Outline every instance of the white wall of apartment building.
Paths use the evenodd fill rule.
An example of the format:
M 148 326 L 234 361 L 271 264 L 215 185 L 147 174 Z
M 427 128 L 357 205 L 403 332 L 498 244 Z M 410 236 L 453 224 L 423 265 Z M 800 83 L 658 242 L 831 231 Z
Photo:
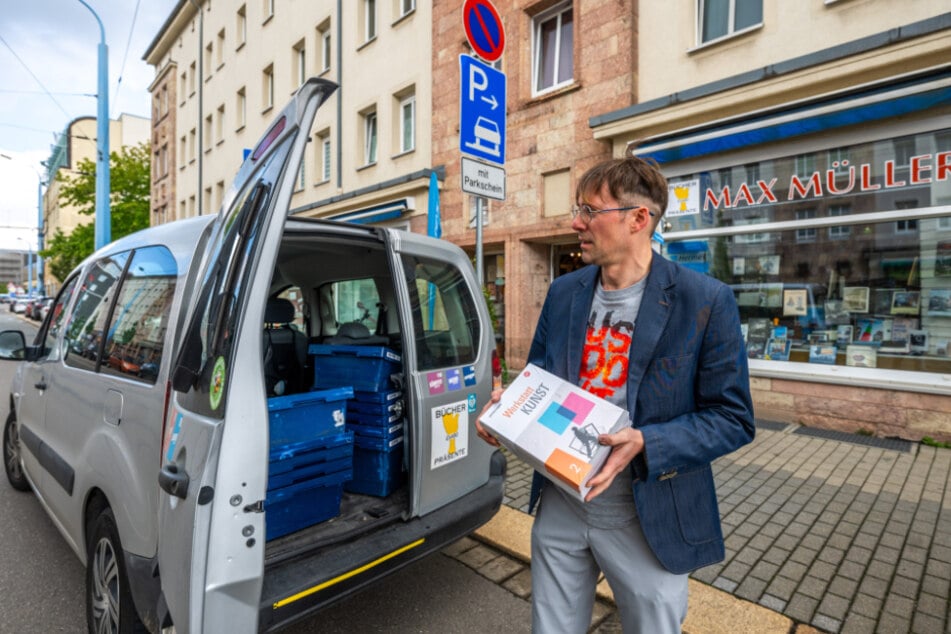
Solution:
M 173 138 L 176 175 L 172 217 L 158 221 L 216 212 L 246 149 L 250 149 L 304 79 L 315 75 L 340 83 L 340 89 L 318 113 L 294 205 L 308 215 L 332 215 L 367 208 L 405 195 L 414 200 L 406 206 L 425 210 L 425 200 L 416 205 L 415 198 L 424 194 L 431 158 L 430 135 L 425 130 L 431 117 L 431 4 L 406 0 L 249 0 L 245 2 L 203 1 L 201 18 L 191 0 L 180 1 L 144 56 L 158 74 L 174 64 L 177 95 Z M 366 129 L 375 114 L 375 160 L 368 160 Z M 411 109 L 413 133 L 404 138 L 400 134 L 402 109 Z

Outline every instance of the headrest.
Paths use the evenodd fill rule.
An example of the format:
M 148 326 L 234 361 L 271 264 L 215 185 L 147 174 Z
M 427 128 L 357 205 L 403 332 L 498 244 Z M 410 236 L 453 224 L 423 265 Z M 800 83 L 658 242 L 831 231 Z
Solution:
M 363 339 L 371 336 L 371 332 L 364 324 L 357 322 L 349 322 L 341 325 L 338 330 L 337 335 L 339 337 L 348 337 L 354 339 Z
M 282 298 L 270 298 L 267 303 L 265 313 L 265 323 L 274 324 L 285 324 L 293 322 L 295 311 L 294 305 L 290 300 Z

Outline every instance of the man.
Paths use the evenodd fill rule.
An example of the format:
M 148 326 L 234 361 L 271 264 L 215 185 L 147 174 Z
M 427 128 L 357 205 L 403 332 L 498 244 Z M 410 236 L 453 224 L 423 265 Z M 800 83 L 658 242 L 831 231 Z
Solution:
M 628 410 L 634 425 L 617 433 L 601 435 L 598 442 L 614 447 L 583 504 L 534 473 L 530 508 L 542 497 L 532 534 L 533 632 L 585 632 L 590 621 L 599 571 L 603 572 L 613 591 L 625 633 L 679 633 L 687 610 L 687 572 L 723 559 L 725 553 L 710 462 L 753 440 L 754 430 L 746 354 L 733 292 L 723 283 L 665 260 L 651 248 L 651 238 L 667 206 L 668 184 L 656 165 L 633 156 L 602 162 L 584 174 L 578 183 L 572 223 L 587 267 L 555 279 L 548 291 L 527 360 Z M 488 443 L 499 444 L 477 422 L 477 431 Z

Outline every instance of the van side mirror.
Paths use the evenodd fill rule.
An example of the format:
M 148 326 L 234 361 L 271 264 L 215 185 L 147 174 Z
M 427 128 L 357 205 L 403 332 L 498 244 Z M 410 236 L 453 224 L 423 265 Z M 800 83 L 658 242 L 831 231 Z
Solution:
M 0 332 L 0 359 L 7 360 L 25 360 L 27 357 L 26 341 L 23 332 L 18 330 L 9 330 Z

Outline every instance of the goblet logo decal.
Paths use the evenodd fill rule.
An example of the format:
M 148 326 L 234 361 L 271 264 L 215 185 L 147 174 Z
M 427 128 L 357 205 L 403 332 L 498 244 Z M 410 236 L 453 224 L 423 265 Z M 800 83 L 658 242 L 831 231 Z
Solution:
M 679 202 L 679 211 L 684 212 L 687 210 L 687 201 L 689 194 L 689 187 L 685 186 L 681 186 L 679 187 L 675 187 L 674 190 L 675 195 Z
M 446 438 L 449 442 L 449 446 L 448 453 L 451 455 L 456 453 L 456 439 L 458 435 L 459 419 L 459 413 L 457 412 L 443 414 L 442 419 L 443 427 L 446 433 Z

